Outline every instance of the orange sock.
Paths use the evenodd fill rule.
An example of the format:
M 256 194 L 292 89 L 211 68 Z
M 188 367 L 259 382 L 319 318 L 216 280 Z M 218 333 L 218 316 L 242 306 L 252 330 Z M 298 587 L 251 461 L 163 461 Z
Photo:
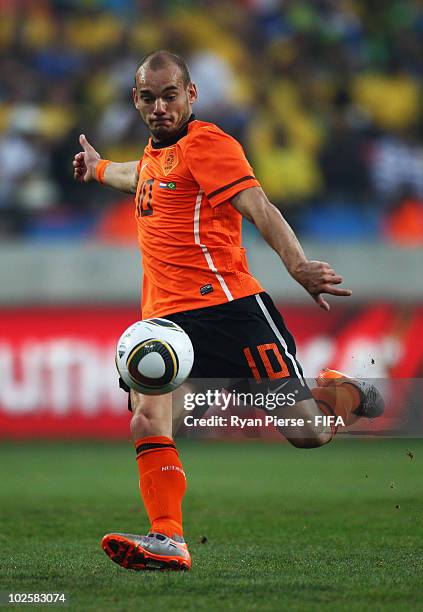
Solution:
M 182 520 L 182 500 L 186 487 L 186 480 L 184 471 L 173 440 L 165 436 L 149 436 L 136 441 L 135 445 L 140 478 L 140 488 L 145 507 L 151 523 L 151 530 L 172 537 L 176 534 L 183 537 Z
M 352 384 L 347 382 L 337 385 L 322 387 L 317 387 L 310 390 L 320 409 L 325 415 L 330 416 L 341 417 L 346 427 L 357 421 L 359 417 L 354 412 L 360 404 L 361 400 L 360 391 Z M 336 435 L 337 427 L 331 423 L 332 437 Z

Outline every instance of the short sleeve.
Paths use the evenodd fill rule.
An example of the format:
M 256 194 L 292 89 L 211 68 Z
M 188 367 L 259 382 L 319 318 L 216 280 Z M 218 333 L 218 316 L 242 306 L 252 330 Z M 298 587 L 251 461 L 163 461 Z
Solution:
M 246 158 L 242 146 L 233 138 L 215 126 L 199 127 L 190 137 L 185 150 L 185 160 L 190 171 L 197 182 L 206 195 L 212 207 L 216 206 L 230 199 L 242 190 L 260 185 L 254 175 L 253 169 Z

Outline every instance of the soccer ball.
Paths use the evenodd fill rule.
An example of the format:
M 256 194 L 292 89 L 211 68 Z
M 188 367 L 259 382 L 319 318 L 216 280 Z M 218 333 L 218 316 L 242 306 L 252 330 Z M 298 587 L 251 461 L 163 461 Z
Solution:
M 116 353 L 116 365 L 122 379 L 129 387 L 147 395 L 160 395 L 173 391 L 181 385 L 188 377 L 192 368 L 194 357 L 193 347 L 189 337 L 180 326 L 169 320 L 160 318 L 137 321 L 124 331 L 117 344 Z

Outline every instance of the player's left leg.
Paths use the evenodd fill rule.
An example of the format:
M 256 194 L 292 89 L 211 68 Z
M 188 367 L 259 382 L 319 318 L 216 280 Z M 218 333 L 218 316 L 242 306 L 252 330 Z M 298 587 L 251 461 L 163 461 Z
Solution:
M 144 396 L 131 389 L 131 401 L 133 409 L 133 416 L 131 422 L 131 431 L 136 451 L 140 480 L 140 490 L 151 524 L 152 531 L 161 533 L 169 537 L 179 536 L 183 538 L 182 517 L 182 500 L 186 487 L 186 478 L 172 435 L 172 393 L 160 396 Z
M 172 394 L 157 396 L 145 396 L 131 390 L 131 404 L 133 415 L 131 422 L 131 431 L 137 455 L 137 461 L 140 478 L 139 482 L 141 494 L 151 525 L 150 532 L 145 536 L 132 534 L 116 533 L 107 534 L 102 541 L 102 547 L 111 559 L 125 568 L 138 570 L 153 569 L 191 569 L 191 559 L 183 537 L 182 518 L 182 501 L 186 486 L 186 478 L 172 435 Z

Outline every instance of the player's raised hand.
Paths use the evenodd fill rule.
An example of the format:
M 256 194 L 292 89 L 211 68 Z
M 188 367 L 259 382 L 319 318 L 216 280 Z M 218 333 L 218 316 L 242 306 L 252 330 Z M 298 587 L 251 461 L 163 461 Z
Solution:
M 319 261 L 305 261 L 298 265 L 293 276 L 308 292 L 320 307 L 327 311 L 331 310 L 328 302 L 324 299 L 322 294 L 328 294 L 336 296 L 347 297 L 352 295 L 351 289 L 345 289 L 336 287 L 344 281 L 328 263 Z
M 79 141 L 83 150 L 75 155 L 73 163 L 74 173 L 74 178 L 79 182 L 89 182 L 96 179 L 96 168 L 97 164 L 100 159 L 100 155 L 88 141 L 84 134 L 80 134 Z

